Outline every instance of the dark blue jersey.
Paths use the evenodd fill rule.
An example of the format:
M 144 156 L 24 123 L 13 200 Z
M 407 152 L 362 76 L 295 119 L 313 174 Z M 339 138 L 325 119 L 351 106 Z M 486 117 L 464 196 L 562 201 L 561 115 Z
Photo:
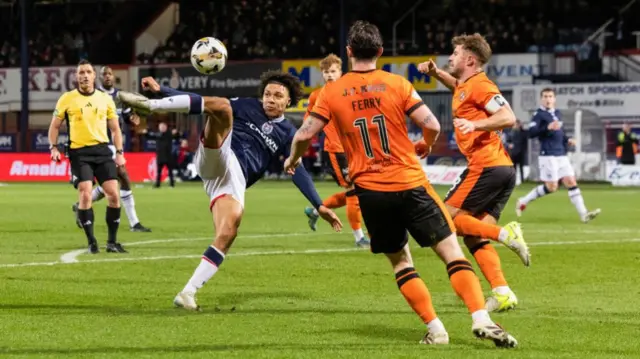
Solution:
M 535 112 L 533 117 L 529 126 L 529 138 L 538 138 L 540 142 L 540 156 L 563 156 L 567 154 L 568 137 L 566 136 L 562 127 L 556 130 L 549 130 L 548 127 L 550 123 L 557 121 L 561 121 L 561 114 L 559 110 L 549 109 L 542 107 Z
M 292 139 L 297 129 L 288 121 L 283 116 L 279 118 L 270 120 L 265 113 L 261 102 L 254 98 L 235 98 L 230 100 L 233 113 L 233 129 L 231 141 L 231 147 L 242 167 L 247 184 L 247 188 L 262 178 L 272 162 L 279 160 L 280 156 L 287 157 L 290 150 Z
M 235 98 L 230 100 L 233 117 L 233 123 L 231 141 L 231 148 L 238 160 L 246 180 L 247 189 L 262 178 L 272 162 L 279 161 L 281 156 L 288 158 L 296 128 L 282 116 L 276 119 L 269 119 L 264 111 L 261 101 L 255 98 Z M 310 175 L 303 166 L 299 166 L 292 177 L 292 180 L 301 192 L 314 207 L 318 209 L 322 202 L 314 186 Z M 164 96 L 187 95 L 194 101 L 201 104 L 204 100 L 200 95 L 176 90 L 161 85 L 160 93 Z

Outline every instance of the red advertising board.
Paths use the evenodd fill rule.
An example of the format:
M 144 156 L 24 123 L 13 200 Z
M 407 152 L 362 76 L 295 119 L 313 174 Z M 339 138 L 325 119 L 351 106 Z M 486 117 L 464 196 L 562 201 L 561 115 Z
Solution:
M 68 159 L 64 158 L 61 162 L 57 163 L 50 160 L 49 154 L 45 153 L 9 153 L 7 154 L 0 154 L 0 181 L 10 182 L 11 181 L 22 181 L 45 182 L 58 181 L 65 182 L 70 180 L 70 167 Z M 156 157 L 155 153 L 129 153 L 125 155 L 127 171 L 132 182 L 136 182 L 155 181 L 156 173 Z M 167 172 L 166 167 L 162 174 L 162 179 L 166 178 Z

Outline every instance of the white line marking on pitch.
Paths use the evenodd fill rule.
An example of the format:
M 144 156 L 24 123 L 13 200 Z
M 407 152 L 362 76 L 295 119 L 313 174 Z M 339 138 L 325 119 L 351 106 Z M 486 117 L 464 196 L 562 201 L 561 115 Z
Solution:
M 50 266 L 63 264 L 84 263 L 118 262 L 127 261 L 148 261 L 168 259 L 179 259 L 200 258 L 202 255 L 176 255 L 174 256 L 133 257 L 124 257 L 95 259 L 65 263 L 60 261 L 7 264 L 0 264 L 0 268 L 26 267 L 33 266 Z M 267 251 L 249 251 L 229 254 L 229 256 L 236 257 L 248 256 L 279 255 L 313 254 L 322 253 L 337 253 L 344 252 L 367 251 L 366 249 L 355 248 L 350 248 L 315 249 L 303 250 L 289 250 Z M 554 242 L 537 242 L 529 243 L 529 246 L 551 246 L 572 245 L 595 244 L 604 244 L 623 243 L 640 242 L 640 238 L 633 238 L 629 239 L 607 240 L 564 241 Z
M 640 230 L 624 229 L 579 229 L 575 230 L 558 228 L 559 229 L 538 229 L 525 231 L 530 233 L 553 234 L 573 233 L 596 234 L 605 233 L 609 234 L 620 233 L 640 233 Z M 123 243 L 128 246 L 153 244 L 160 243 L 165 243 L 182 242 L 204 240 L 210 239 L 213 237 L 197 237 L 193 238 L 175 238 L 151 240 L 127 243 Z M 335 233 L 328 232 L 330 233 L 291 233 L 246 235 L 239 238 L 272 238 L 285 237 L 308 236 L 327 235 Z M 86 249 L 78 249 L 63 254 L 60 258 L 60 262 L 67 263 L 74 263 L 78 262 L 77 257 L 88 252 Z
M 297 233 L 286 233 L 262 234 L 239 236 L 240 240 L 244 239 L 267 238 L 290 237 L 305 236 L 314 236 L 335 234 L 330 232 L 326 233 L 304 233 L 301 232 Z M 191 241 L 204 240 L 212 240 L 213 236 L 208 237 L 182 238 L 159 239 L 126 243 L 122 244 L 128 246 L 143 245 L 161 243 L 167 243 Z M 60 262 L 67 263 L 73 263 L 80 262 L 76 259 L 79 255 L 87 253 L 87 249 L 80 249 L 72 251 L 63 254 L 60 258 Z

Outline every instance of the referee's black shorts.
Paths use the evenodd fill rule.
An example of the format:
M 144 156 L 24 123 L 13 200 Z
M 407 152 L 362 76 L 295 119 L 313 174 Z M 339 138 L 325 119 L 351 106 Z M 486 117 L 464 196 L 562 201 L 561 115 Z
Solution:
M 115 162 L 113 158 L 113 153 L 107 144 L 97 144 L 99 145 L 88 146 L 75 149 L 69 149 L 69 158 L 71 166 L 71 170 L 74 187 L 76 188 L 80 182 L 87 181 L 93 181 L 94 177 L 101 186 L 105 181 L 117 179 L 117 170 Z

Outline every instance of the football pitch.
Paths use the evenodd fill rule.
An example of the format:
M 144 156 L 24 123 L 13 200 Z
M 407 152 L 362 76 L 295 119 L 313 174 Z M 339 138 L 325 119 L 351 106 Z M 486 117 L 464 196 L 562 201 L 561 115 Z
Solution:
M 614 188 L 604 185 L 581 185 L 588 208 L 602 208 L 602 213 L 593 223 L 581 224 L 565 190 L 532 203 L 521 219 L 525 236 L 531 247 L 533 265 L 526 269 L 514 253 L 498 246 L 507 280 L 518 297 L 520 306 L 514 311 L 491 315 L 519 340 L 519 348 L 507 351 L 472 336 L 470 316 L 451 288 L 445 267 L 430 250 L 412 246 L 415 266 L 431 292 L 436 310 L 449 332 L 452 344 L 438 348 L 417 344 L 427 330 L 398 291 L 386 258 L 355 248 L 344 210 L 338 211 L 346 227 L 341 234 L 332 233 L 326 222 L 319 223 L 318 232 L 309 231 L 303 211 L 306 201 L 291 182 L 261 182 L 247 192 L 245 216 L 232 251 L 211 281 L 197 295 L 203 312 L 194 313 L 174 308 L 171 301 L 189 278 L 213 236 L 208 201 L 200 183 L 178 184 L 177 188 L 151 189 L 148 185 L 133 189 L 139 218 L 153 233 L 131 233 L 123 210 L 119 239 L 131 253 L 86 255 L 85 236 L 73 221 L 71 206 L 78 195 L 69 184 L 11 184 L 0 187 L 0 358 L 104 358 L 425 358 L 619 358 L 640 356 L 640 290 L 638 272 L 640 265 L 640 189 Z M 95 204 L 96 234 L 102 247 L 106 241 L 105 200 Z M 513 220 L 515 199 L 533 187 L 527 183 L 517 189 L 505 211 L 502 222 Z M 322 197 L 338 190 L 334 183 L 324 182 L 317 184 Z M 437 187 L 442 196 L 448 188 Z M 486 294 L 490 289 L 481 277 Z

